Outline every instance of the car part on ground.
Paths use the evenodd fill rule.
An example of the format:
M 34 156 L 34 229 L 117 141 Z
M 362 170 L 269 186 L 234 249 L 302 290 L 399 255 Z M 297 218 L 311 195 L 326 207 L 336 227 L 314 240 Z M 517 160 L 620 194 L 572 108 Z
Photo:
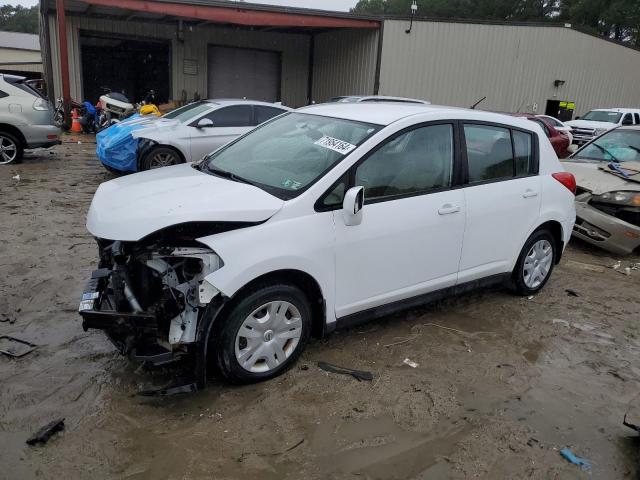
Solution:
M 587 242 L 617 254 L 628 254 L 640 247 L 640 127 L 619 127 L 608 132 L 586 144 L 565 161 L 565 167 L 575 175 L 578 185 L 576 200 L 577 219 L 574 228 L 574 235 Z
M 165 167 L 106 182 L 95 193 L 86 224 L 99 243 L 100 261 L 87 286 L 80 305 L 84 328 L 103 329 L 121 352 L 156 366 L 183 360 L 195 365 L 195 385 L 204 387 L 211 363 L 227 381 L 243 383 L 268 379 L 286 370 L 298 358 L 311 335 L 320 336 L 332 330 L 458 292 L 511 279 L 518 293 L 528 295 L 542 290 L 569 240 L 575 217 L 573 176 L 563 170 L 540 125 L 527 120 L 485 112 L 421 105 L 360 103 L 323 104 L 287 113 L 263 125 L 194 164 Z
M 0 125 L 0 165 L 18 163 L 22 160 L 24 149 L 45 148 L 60 144 L 60 129 L 53 124 L 53 109 L 49 102 L 38 92 L 25 83 L 25 78 L 12 75 L 0 74 Z

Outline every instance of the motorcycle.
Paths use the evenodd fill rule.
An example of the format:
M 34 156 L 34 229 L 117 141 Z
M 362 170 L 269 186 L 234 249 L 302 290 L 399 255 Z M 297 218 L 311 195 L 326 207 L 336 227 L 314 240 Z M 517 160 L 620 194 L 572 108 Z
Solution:
M 127 97 L 121 93 L 112 91 L 107 87 L 102 87 L 105 92 L 100 98 L 98 104 L 100 111 L 98 118 L 98 132 L 125 119 L 135 113 L 141 110 L 142 107 L 152 105 L 155 109 L 154 114 L 157 109 L 155 105 L 155 91 L 151 89 L 140 103 L 131 103 Z

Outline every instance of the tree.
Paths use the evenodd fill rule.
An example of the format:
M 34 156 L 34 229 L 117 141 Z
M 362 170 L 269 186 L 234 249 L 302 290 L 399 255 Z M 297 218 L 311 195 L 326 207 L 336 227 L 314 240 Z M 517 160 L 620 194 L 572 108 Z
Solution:
M 640 0 L 634 0 L 425 0 L 417 0 L 419 16 L 439 18 L 457 18 L 483 20 L 518 21 L 549 21 L 570 23 L 576 27 L 581 28 L 603 37 L 640 46 Z M 360 0 L 352 10 L 356 13 L 368 14 L 409 15 L 412 0 Z
M 26 8 L 19 5 L 15 6 L 7 4 L 0 6 L 0 30 L 12 31 L 28 33 L 38 33 L 39 27 L 39 15 L 38 6 Z

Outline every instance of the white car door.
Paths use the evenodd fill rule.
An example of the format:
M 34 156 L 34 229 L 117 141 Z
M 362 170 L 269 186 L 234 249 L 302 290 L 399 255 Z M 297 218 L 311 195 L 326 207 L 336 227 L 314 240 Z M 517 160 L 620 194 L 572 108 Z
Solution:
M 203 156 L 215 150 L 254 128 L 255 123 L 253 120 L 253 109 L 252 105 L 233 105 L 220 108 L 194 121 L 190 125 L 191 132 L 190 147 L 192 161 L 200 160 Z M 201 128 L 197 124 L 203 119 L 208 119 L 212 121 L 213 125 Z
M 334 211 L 336 234 L 335 260 L 336 282 L 336 317 L 340 318 L 364 310 L 446 287 L 455 285 L 464 230 L 464 218 L 465 203 L 463 189 L 452 188 L 454 175 L 454 124 L 443 123 L 425 125 L 394 136 L 353 168 L 353 186 L 364 186 L 365 203 L 362 212 L 362 222 L 358 225 L 346 226 L 341 208 Z
M 464 189 L 467 207 L 466 214 L 466 224 L 458 280 L 461 283 L 509 271 L 539 217 L 541 181 L 537 173 L 537 163 L 535 155 L 537 139 L 532 133 L 515 129 L 493 125 L 466 123 L 463 129 L 463 147 L 466 151 L 469 183 Z

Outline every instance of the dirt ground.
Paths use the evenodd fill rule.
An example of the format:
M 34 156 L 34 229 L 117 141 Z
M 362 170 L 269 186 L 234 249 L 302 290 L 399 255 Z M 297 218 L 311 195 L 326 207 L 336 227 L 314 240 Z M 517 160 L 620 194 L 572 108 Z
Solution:
M 100 183 L 113 177 L 96 162 L 92 137 L 66 137 L 63 146 L 27 154 L 24 164 L 0 167 L 0 335 L 14 335 L 40 345 L 36 351 L 20 359 L 0 358 L 0 479 L 56 478 L 142 479 L 323 478 L 517 479 L 638 478 L 637 435 L 621 424 L 627 407 L 640 399 L 640 269 L 627 276 L 609 267 L 622 259 L 622 268 L 640 260 L 636 257 L 618 259 L 574 241 L 545 289 L 536 298 L 519 298 L 499 289 L 477 292 L 376 321 L 311 344 L 297 365 L 282 377 L 262 384 L 235 388 L 216 381 L 203 393 L 165 398 L 146 398 L 135 394 L 143 389 L 166 384 L 166 372 L 149 372 L 121 357 L 101 332 L 83 332 L 76 310 L 84 283 L 96 262 L 96 248 L 83 223 L 93 193 Z M 66 429 L 42 447 L 28 447 L 24 441 L 39 427 L 58 417 L 65 417 Z M 374 381 L 364 382 L 319 370 L 316 364 L 321 360 L 374 373 Z M 564 446 L 593 463 L 591 474 L 565 461 L 558 452 Z M 416 369 L 402 363 L 405 357 L 418 363 Z M 581 296 L 567 296 L 567 287 Z

